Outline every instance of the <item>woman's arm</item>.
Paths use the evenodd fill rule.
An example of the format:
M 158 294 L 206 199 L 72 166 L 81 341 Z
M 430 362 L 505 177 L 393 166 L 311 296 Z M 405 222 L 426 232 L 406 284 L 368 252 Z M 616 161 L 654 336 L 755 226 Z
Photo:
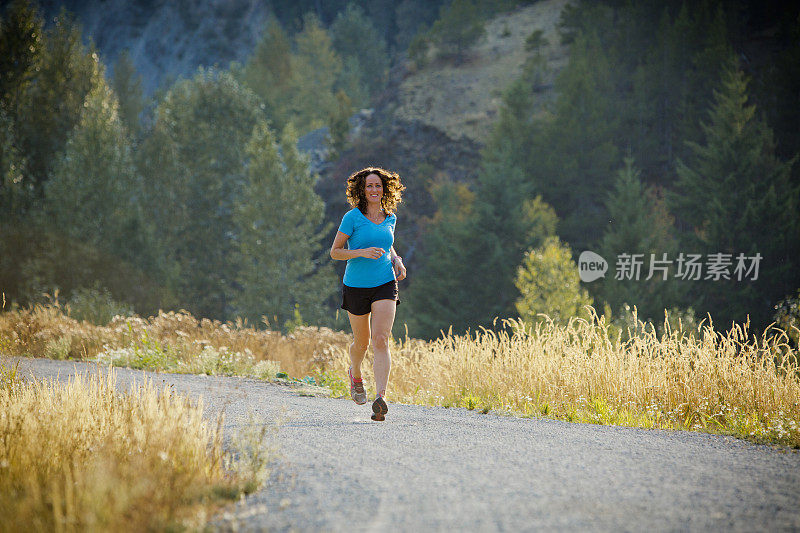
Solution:
M 343 248 L 350 236 L 339 231 L 336 236 L 332 245 L 330 253 L 331 258 L 335 260 L 346 260 L 357 257 L 363 257 L 372 259 L 376 259 L 380 257 L 384 254 L 384 250 L 378 247 L 373 247 L 362 249 L 357 249 L 351 250 Z
M 391 262 L 395 272 L 396 279 L 399 281 L 406 277 L 406 269 L 403 263 L 402 259 L 397 253 L 392 246 L 390 249 L 390 256 Z

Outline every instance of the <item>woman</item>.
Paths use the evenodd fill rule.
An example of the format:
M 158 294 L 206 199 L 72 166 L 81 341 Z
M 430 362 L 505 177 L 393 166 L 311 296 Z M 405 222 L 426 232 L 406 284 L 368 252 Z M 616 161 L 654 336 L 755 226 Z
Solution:
M 388 410 L 385 398 L 391 363 L 388 342 L 395 316 L 396 307 L 399 303 L 397 282 L 406 278 L 406 270 L 402 260 L 393 247 L 396 218 L 394 210 L 401 201 L 401 191 L 405 189 L 398 174 L 376 167 L 368 167 L 353 174 L 347 179 L 346 197 L 353 208 L 344 215 L 330 252 L 333 260 L 347 260 L 342 289 L 342 308 L 347 310 L 354 338 L 349 350 L 351 366 L 348 371 L 352 399 L 359 405 L 367 402 L 361 372 L 361 365 L 371 341 L 374 353 L 373 368 L 377 394 L 372 406 L 372 420 L 383 421 Z

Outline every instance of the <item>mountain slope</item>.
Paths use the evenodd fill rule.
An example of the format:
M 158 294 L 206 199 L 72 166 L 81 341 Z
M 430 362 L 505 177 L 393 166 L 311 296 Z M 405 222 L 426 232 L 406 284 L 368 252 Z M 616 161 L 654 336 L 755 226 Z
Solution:
M 186 0 L 42 0 L 40 4 L 48 22 L 58 13 L 62 6 L 75 16 L 83 27 L 84 36 L 93 40 L 104 63 L 112 68 L 120 51 L 128 49 L 133 63 L 143 78 L 143 89 L 147 95 L 181 76 L 190 77 L 200 65 L 227 67 L 231 61 L 243 61 L 253 50 L 269 14 L 267 2 L 259 0 L 209 0 L 201 2 L 190 2 Z
M 465 137 L 478 142 L 485 141 L 500 107 L 502 93 L 509 84 L 520 75 L 524 62 L 534 53 L 525 50 L 525 40 L 536 30 L 541 30 L 548 43 L 541 51 L 550 71 L 547 77 L 549 83 L 568 60 L 567 47 L 561 44 L 557 29 L 561 12 L 569 0 L 544 0 L 497 16 L 486 24 L 486 35 L 468 52 L 466 61 L 460 65 L 436 62 L 408 75 L 398 87 L 395 112 L 396 117 L 407 121 L 416 120 L 442 130 L 454 138 Z M 551 97 L 552 89 L 541 92 L 543 98 Z

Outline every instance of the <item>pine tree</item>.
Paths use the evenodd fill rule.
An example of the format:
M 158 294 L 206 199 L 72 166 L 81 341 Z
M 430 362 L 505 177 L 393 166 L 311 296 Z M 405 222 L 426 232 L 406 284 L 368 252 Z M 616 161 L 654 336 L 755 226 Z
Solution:
M 430 337 L 451 325 L 459 331 L 480 326 L 490 326 L 495 317 L 503 318 L 516 314 L 514 304 L 519 294 L 514 282 L 518 266 L 527 250 L 541 245 L 545 238 L 555 233 L 557 220 L 556 212 L 540 196 L 531 177 L 531 170 L 537 167 L 530 144 L 541 135 L 541 127 L 535 118 L 536 111 L 531 87 L 524 77 L 511 86 L 505 94 L 499 117 L 484 151 L 482 165 L 473 193 L 464 187 L 446 183 L 437 185 L 434 196 L 439 211 L 424 235 L 422 244 L 424 261 L 411 287 L 410 301 L 415 315 L 423 317 L 413 322 L 415 333 Z
M 720 253 L 733 254 L 733 262 L 740 252 L 749 258 L 759 254 L 763 257 L 757 281 L 738 281 L 731 268 L 731 280 L 711 280 L 697 286 L 705 307 L 718 322 L 743 321 L 748 313 L 756 325 L 764 326 L 768 323 L 771 304 L 800 285 L 797 259 L 800 255 L 799 189 L 789 181 L 793 161 L 783 162 L 776 158 L 772 131 L 756 114 L 756 106 L 748 104 L 747 79 L 739 67 L 737 59 L 732 56 L 723 74 L 719 90 L 714 91 L 714 100 L 706 122 L 702 123 L 703 140 L 699 143 L 688 142 L 691 157 L 685 162 L 678 161 L 677 191 L 669 197 L 673 212 L 693 227 L 694 231 L 684 235 L 684 245 L 704 253 Z
M 333 46 L 343 63 L 344 67 L 337 86 L 345 91 L 358 107 L 367 107 L 372 97 L 385 85 L 389 61 L 386 41 L 360 7 L 350 3 L 345 10 L 339 13 L 330 28 L 330 34 Z
M 362 78 L 366 75 L 358 57 L 354 56 L 351 56 L 342 58 L 342 68 L 339 74 L 336 86 L 339 88 L 337 92 L 344 92 L 352 102 L 359 108 L 364 108 L 369 107 L 370 98 L 369 87 L 363 83 Z
M 25 118 L 19 113 L 20 104 L 35 77 L 41 62 L 43 21 L 36 9 L 24 0 L 16 0 L 7 6 L 0 20 L 0 212 L 4 220 L 20 221 L 34 200 L 27 168 L 25 153 L 22 149 L 17 131 L 16 117 Z
M 131 258 L 138 246 L 136 226 L 123 223 L 126 214 L 114 209 L 132 198 L 128 193 L 120 195 L 115 181 L 122 159 L 130 160 L 125 143 L 117 143 L 113 120 L 105 120 L 116 112 L 116 104 L 106 91 L 102 68 L 93 47 L 84 45 L 79 25 L 63 10 L 45 32 L 42 18 L 29 2 L 17 1 L 5 11 L 0 34 L 0 84 L 3 88 L 0 106 L 2 147 L 0 161 L 3 183 L 0 193 L 4 208 L 3 219 L 15 224 L 1 224 L 0 245 L 2 284 L 9 296 L 23 302 L 57 286 L 66 294 L 73 288 L 98 281 L 116 283 L 116 290 L 126 283 L 146 291 L 147 285 L 134 264 L 126 263 L 123 257 Z M 140 293 L 126 295 L 141 304 Z M 69 195 L 79 190 L 85 193 L 79 198 Z M 92 225 L 102 218 L 104 223 Z M 65 207 L 73 200 L 71 209 Z
M 330 143 L 334 153 L 340 153 L 345 149 L 350 131 L 350 118 L 353 113 L 352 103 L 350 99 L 344 91 L 339 90 L 336 95 L 336 99 L 337 105 L 332 115 L 329 119 L 330 124 L 329 128 L 330 136 Z
M 231 259 L 234 247 L 233 207 L 240 194 L 245 177 L 245 149 L 255 125 L 266 118 L 256 96 L 241 85 L 227 72 L 201 68 L 193 78 L 176 83 L 158 106 L 152 134 L 145 140 L 139 165 L 146 180 L 146 204 L 149 209 L 148 217 L 159 230 L 160 246 L 166 258 L 163 267 L 170 284 L 182 298 L 186 309 L 200 316 L 221 319 L 227 318 L 231 311 L 230 300 L 233 282 L 236 276 L 236 265 Z
M 304 18 L 304 28 L 294 36 L 294 48 L 280 24 L 274 19 L 270 21 L 252 56 L 248 60 L 243 68 L 235 67 L 238 77 L 262 99 L 273 127 L 281 130 L 291 121 L 302 135 L 341 118 L 343 100 L 336 94 L 342 89 L 350 101 L 364 102 L 369 98 L 362 79 L 362 74 L 379 80 L 383 74 L 379 72 L 364 73 L 362 69 L 376 66 L 372 56 L 378 52 L 369 52 L 348 56 L 344 63 L 334 47 L 331 36 L 312 13 Z M 339 37 L 343 47 L 355 54 L 352 41 L 362 39 L 366 27 L 357 36 L 343 35 Z M 339 31 L 345 31 L 348 25 L 340 21 Z
M 606 215 L 602 200 L 603 192 L 609 189 L 613 176 L 613 169 L 618 163 L 618 150 L 612 141 L 618 126 L 610 64 L 595 34 L 580 34 L 576 38 L 571 50 L 569 63 L 556 80 L 556 90 L 559 95 L 555 105 L 553 118 L 543 126 L 543 135 L 532 140 L 534 164 L 528 167 L 535 189 L 556 211 L 560 218 L 559 235 L 577 250 L 588 249 L 600 239 Z
M 331 231 L 331 225 L 323 226 L 325 209 L 324 202 L 314 191 L 314 186 L 319 176 L 310 174 L 308 158 L 297 150 L 297 134 L 293 126 L 289 125 L 284 131 L 281 137 L 281 150 L 289 183 L 303 193 L 301 197 L 293 200 L 287 198 L 286 204 L 291 207 L 286 210 L 284 220 L 288 234 L 290 225 L 298 232 L 292 235 L 299 242 L 291 267 L 301 281 L 301 285 L 293 288 L 296 304 L 309 320 L 318 323 L 327 317 L 328 303 L 336 288 L 336 280 L 327 247 L 320 244 L 322 240 Z
M 378 34 L 385 36 L 393 36 L 397 33 L 398 25 L 396 14 L 397 0 L 374 0 L 369 2 L 364 2 L 363 6 L 371 25 L 374 26 Z M 438 0 L 427 0 L 426 3 L 435 4 Z M 353 3 L 349 0 L 346 0 L 348 4 Z M 386 43 L 390 45 L 393 43 Z
M 784 158 L 790 158 L 800 150 L 800 129 L 796 128 L 800 121 L 800 107 L 794 105 L 800 92 L 800 17 L 795 16 L 779 25 L 776 39 L 781 46 L 773 65 L 762 78 L 754 83 L 754 96 L 767 116 L 767 121 L 775 131 L 778 155 Z M 800 167 L 793 167 L 794 183 L 800 183 Z M 782 16 L 789 18 L 791 13 L 787 10 Z
M 19 265 L 20 261 L 24 261 L 28 244 L 26 225 L 25 208 L 30 202 L 30 197 L 24 186 L 25 161 L 14 145 L 15 141 L 13 122 L 9 115 L 0 107 L 0 217 L 4 221 L 0 225 L 0 286 L 9 302 L 19 300 L 19 289 L 24 280 Z
M 289 102 L 291 98 L 292 67 L 291 62 L 291 42 L 277 19 L 271 18 L 265 28 L 261 38 L 258 42 L 253 53 L 244 66 L 241 78 L 244 84 L 262 99 L 266 108 L 266 113 L 275 128 L 282 129 L 289 120 L 290 112 Z
M 98 62 L 93 88 L 89 91 L 79 122 L 70 134 L 63 152 L 57 159 L 50 177 L 45 186 L 46 241 L 55 240 L 58 244 L 38 254 L 32 274 L 37 275 L 47 284 L 60 287 L 67 292 L 84 287 L 100 286 L 111 291 L 118 300 L 134 303 L 139 310 L 157 308 L 163 295 L 153 283 L 143 281 L 154 274 L 153 235 L 144 219 L 141 181 L 135 169 L 128 134 L 118 114 L 118 102 L 104 79 L 102 66 Z
M 668 9 L 664 8 L 653 44 L 632 76 L 633 86 L 630 127 L 627 133 L 630 139 L 631 150 L 646 176 L 657 182 L 665 183 L 668 176 L 672 176 L 676 158 L 684 151 L 680 136 L 688 120 L 695 120 L 689 113 L 689 69 L 691 55 L 686 36 L 692 26 L 685 3 L 673 22 Z
M 416 35 L 423 33 L 434 23 L 437 18 L 439 7 L 439 2 L 428 0 L 403 0 L 395 4 L 395 18 L 397 27 L 397 31 L 392 36 L 393 42 L 387 43 L 397 50 L 407 50 L 410 44 Z M 409 56 L 411 56 L 410 49 Z
M 515 183 L 509 172 L 486 173 L 477 193 L 473 193 L 465 185 L 446 182 L 436 184 L 431 190 L 438 209 L 424 236 L 422 246 L 423 261 L 410 289 L 409 301 L 413 311 L 408 321 L 413 335 L 430 338 L 451 326 L 457 331 L 491 325 L 495 317 L 502 318 L 515 315 L 514 303 L 520 294 L 514 284 L 515 273 L 527 248 L 537 246 L 554 233 L 557 219 L 553 209 L 538 197 L 526 200 L 523 194 L 514 195 L 515 186 L 511 185 L 504 189 L 501 183 Z
M 342 61 L 333 48 L 330 36 L 315 16 L 305 16 L 303 30 L 295 36 L 296 53 L 291 57 L 292 79 L 291 89 L 292 95 L 291 103 L 293 114 L 291 119 L 300 134 L 306 133 L 327 123 L 328 119 L 335 114 L 337 105 L 334 88 L 342 69 Z
M 483 315 L 479 323 L 487 326 L 494 317 L 507 317 L 514 313 L 514 303 L 518 296 L 514 281 L 516 271 L 527 249 L 541 245 L 544 239 L 555 232 L 557 217 L 553 209 L 539 196 L 534 197 L 530 182 L 522 167 L 508 165 L 512 157 L 498 146 L 484 155 L 483 167 L 478 179 L 477 195 L 474 208 L 475 216 L 474 225 L 482 235 L 483 242 L 475 241 L 480 246 L 482 256 L 476 270 L 484 281 L 474 289 Z M 510 142 L 506 146 L 508 150 L 514 143 Z
M 481 277 L 480 265 L 484 258 L 482 247 L 485 243 L 484 234 L 478 230 L 474 211 L 475 195 L 463 184 L 441 182 L 434 185 L 431 192 L 438 208 L 424 235 L 421 254 L 425 259 L 410 281 L 408 304 L 412 308 L 407 319 L 410 335 L 422 338 L 435 338 L 441 330 L 447 331 L 450 326 L 458 331 L 484 324 L 488 315 L 483 308 L 484 303 L 473 291 L 485 282 Z
M 682 286 L 674 279 L 675 267 L 663 261 L 674 261 L 677 256 L 677 245 L 672 233 L 672 220 L 654 190 L 641 182 L 639 170 L 634 167 L 633 158 L 627 157 L 605 202 L 610 217 L 597 252 L 609 262 L 609 270 L 603 280 L 592 284 L 591 288 L 598 288 L 598 292 L 614 311 L 620 309 L 624 303 L 637 306 L 639 315 L 645 319 L 651 318 L 657 321 L 663 318 L 664 309 L 675 305 L 682 300 Z M 632 279 L 616 279 L 616 258 L 621 254 L 642 254 L 642 264 L 640 277 Z M 650 264 L 656 267 L 668 267 L 666 281 L 662 270 L 654 268 L 651 277 Z M 653 259 L 659 263 L 650 263 Z
M 726 66 L 733 52 L 728 40 L 726 18 L 722 3 L 716 4 L 716 9 L 712 9 L 710 1 L 703 1 L 695 9 L 692 22 L 688 27 L 688 33 L 681 38 L 689 41 L 692 52 L 687 74 L 686 113 L 679 125 L 678 137 L 685 143 L 678 146 L 677 157 L 683 159 L 689 158 L 686 141 L 700 142 L 704 133 L 699 122 L 714 101 L 714 92 L 717 88 L 720 80 L 725 74 Z
M 27 157 L 30 180 L 38 197 L 42 196 L 44 185 L 58 153 L 62 151 L 70 132 L 79 121 L 87 93 L 92 88 L 98 59 L 95 50 L 84 46 L 80 26 L 63 9 L 52 27 L 45 31 L 41 63 L 39 70 L 19 103 L 14 116 L 20 149 Z
M 6 9 L 0 21 L 0 109 L 11 112 L 17 109 L 23 95 L 36 75 L 37 68 L 40 64 L 43 44 L 43 20 L 35 8 L 26 0 L 15 0 Z
M 610 141 L 618 152 L 632 153 L 641 169 L 647 183 L 670 186 L 676 160 L 686 156 L 685 140 L 699 140 L 699 119 L 710 104 L 712 89 L 720 75 L 720 67 L 730 52 L 726 16 L 721 4 L 712 0 L 702 0 L 697 2 L 633 2 L 625 4 L 603 2 L 566 7 L 562 15 L 562 36 L 572 44 L 570 63 L 556 87 L 559 94 L 573 92 L 562 82 L 582 80 L 589 85 L 596 83 L 593 90 L 595 103 L 607 107 L 608 126 L 602 139 Z M 567 73 L 573 66 L 580 67 L 586 50 L 597 59 L 597 71 L 577 76 Z M 546 195 L 564 218 L 563 230 L 569 234 L 574 223 L 561 211 L 562 203 Z M 613 157 L 607 170 L 607 187 L 619 162 Z M 574 115 L 581 109 L 580 102 L 571 101 L 564 110 Z M 566 238 L 577 248 L 581 247 L 582 236 L 573 235 Z M 553 143 L 549 139 L 544 145 L 547 150 Z M 557 121 L 562 111 L 557 109 L 555 114 Z M 589 121 L 590 129 L 595 127 L 595 121 Z M 590 68 L 596 59 L 590 59 Z
M 7 221 L 18 221 L 22 219 L 26 208 L 32 199 L 30 193 L 25 187 L 24 177 L 25 173 L 25 159 L 15 145 L 16 141 L 13 120 L 6 111 L 0 108 L 0 216 Z
M 480 7 L 472 0 L 455 0 L 442 9 L 439 18 L 433 25 L 429 34 L 443 55 L 452 56 L 459 64 L 464 60 L 466 51 L 485 34 L 485 23 Z
M 112 81 L 112 86 L 119 102 L 119 114 L 122 122 L 132 137 L 138 137 L 141 131 L 141 124 L 140 117 L 145 105 L 142 87 L 142 77 L 138 74 L 127 50 L 123 50 L 118 56 L 114 69 Z
M 114 95 L 103 79 L 103 74 L 98 65 L 93 87 L 87 95 L 84 110 L 76 127 L 70 134 L 64 151 L 57 160 L 45 188 L 46 208 L 55 227 L 71 239 L 78 240 L 133 261 L 141 250 L 141 246 L 136 246 L 136 230 L 142 217 L 137 203 L 132 201 L 140 192 L 126 133 L 118 114 L 118 105 Z
M 249 162 L 246 180 L 234 214 L 237 231 L 237 261 L 240 265 L 237 281 L 239 288 L 234 304 L 237 313 L 256 324 L 263 315 L 275 326 L 280 326 L 293 319 L 297 308 L 303 317 L 318 323 L 325 318 L 326 304 L 334 291 L 335 280 L 330 262 L 319 259 L 320 242 L 325 232 L 318 230 L 324 216 L 324 205 L 313 189 L 314 178 L 310 175 L 307 163 L 296 151 L 296 137 L 290 125 L 284 133 L 279 147 L 273 134 L 264 122 L 257 126 L 247 147 Z

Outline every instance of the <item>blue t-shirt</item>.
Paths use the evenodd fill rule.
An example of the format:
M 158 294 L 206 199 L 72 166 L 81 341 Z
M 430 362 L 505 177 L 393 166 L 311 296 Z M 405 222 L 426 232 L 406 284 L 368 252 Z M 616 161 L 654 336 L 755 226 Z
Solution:
M 379 259 L 372 259 L 361 257 L 350 258 L 347 262 L 343 283 L 349 287 L 365 288 L 370 287 L 376 287 L 395 279 L 394 273 L 389 252 L 393 244 L 396 218 L 394 214 L 388 215 L 383 222 L 377 224 L 368 219 L 358 208 L 353 208 L 345 214 L 339 227 L 339 231 L 349 236 L 347 243 L 347 249 L 360 249 L 372 247 L 379 247 L 386 251 Z

